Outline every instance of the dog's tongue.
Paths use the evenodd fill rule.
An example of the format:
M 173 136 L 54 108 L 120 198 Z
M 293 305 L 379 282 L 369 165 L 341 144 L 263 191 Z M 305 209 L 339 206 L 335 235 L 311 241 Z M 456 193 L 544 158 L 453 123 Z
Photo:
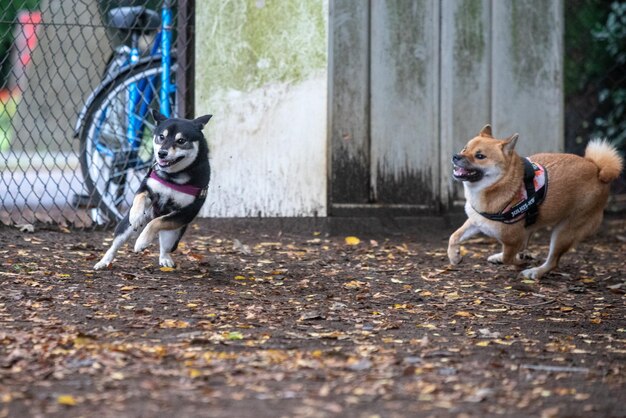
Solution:
M 462 167 L 456 166 L 454 168 L 454 175 L 459 176 L 464 176 L 469 174 L 470 173 L 469 170 L 466 169 Z

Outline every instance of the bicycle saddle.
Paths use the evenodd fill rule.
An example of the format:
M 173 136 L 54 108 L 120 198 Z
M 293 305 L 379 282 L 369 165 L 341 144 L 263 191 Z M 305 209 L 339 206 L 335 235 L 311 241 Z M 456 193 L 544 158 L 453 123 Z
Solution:
M 160 26 L 160 17 L 158 13 L 154 11 L 141 6 L 137 6 L 133 7 L 121 7 L 111 9 L 108 14 L 108 25 L 115 29 L 143 32 L 152 32 L 158 30 Z

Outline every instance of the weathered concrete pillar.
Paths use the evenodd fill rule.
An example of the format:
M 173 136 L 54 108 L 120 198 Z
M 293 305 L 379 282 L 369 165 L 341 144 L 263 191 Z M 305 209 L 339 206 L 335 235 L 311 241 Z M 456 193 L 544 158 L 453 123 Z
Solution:
M 212 113 L 214 117 L 205 129 L 210 144 L 213 175 L 206 206 L 201 214 L 213 216 L 309 216 L 326 214 L 327 112 L 327 48 L 328 0 L 322 1 L 196 0 L 196 114 Z

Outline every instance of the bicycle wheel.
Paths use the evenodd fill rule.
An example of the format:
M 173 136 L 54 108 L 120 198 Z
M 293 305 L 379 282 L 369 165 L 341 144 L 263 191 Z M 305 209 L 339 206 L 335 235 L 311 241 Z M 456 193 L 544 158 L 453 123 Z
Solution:
M 130 207 L 135 192 L 153 161 L 152 134 L 155 125 L 150 114 L 150 109 L 160 109 L 160 91 L 162 69 L 159 61 L 152 61 L 147 63 L 131 68 L 117 76 L 110 86 L 101 92 L 86 112 L 85 123 L 79 135 L 81 170 L 90 196 L 90 200 L 100 211 L 104 218 L 101 222 L 119 221 Z M 129 97 L 132 86 L 139 86 L 141 101 L 131 110 L 129 106 Z M 172 91 L 169 95 L 169 103 L 172 117 L 177 115 L 176 93 Z M 175 80 L 177 66 L 172 62 L 171 79 Z M 136 123 L 129 129 L 130 120 Z

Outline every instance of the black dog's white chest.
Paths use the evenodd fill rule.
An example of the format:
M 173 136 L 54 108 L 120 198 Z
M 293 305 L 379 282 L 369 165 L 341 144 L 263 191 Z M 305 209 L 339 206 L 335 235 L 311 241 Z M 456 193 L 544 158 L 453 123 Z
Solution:
M 147 185 L 153 201 L 153 206 L 157 213 L 168 213 L 191 204 L 196 200 L 195 196 L 177 190 L 152 178 L 148 178 Z

